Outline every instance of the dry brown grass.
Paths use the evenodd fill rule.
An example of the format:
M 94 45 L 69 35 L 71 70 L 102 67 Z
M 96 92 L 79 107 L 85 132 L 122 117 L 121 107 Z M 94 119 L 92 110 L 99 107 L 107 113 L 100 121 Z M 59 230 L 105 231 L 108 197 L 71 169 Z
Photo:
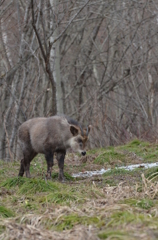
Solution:
M 99 239 L 94 232 L 96 232 L 94 228 L 90 226 L 89 227 L 81 226 L 76 226 L 71 230 L 67 230 L 60 232 L 47 230 L 39 227 L 35 227 L 34 225 L 26 224 L 18 224 L 11 220 L 6 220 L 2 223 L 6 226 L 6 231 L 2 234 L 0 235 L 0 239 L 3 240 L 23 240 L 27 239 L 34 240 L 42 240 L 46 239 L 55 240 L 77 240 L 75 239 L 82 240 L 95 240 Z
M 41 214 L 26 214 L 21 217 L 12 218 L 8 219 L 0 219 L 0 225 L 5 227 L 5 231 L 0 236 L 0 240 L 14 240 L 18 239 L 22 240 L 26 239 L 35 240 L 45 239 L 58 240 L 74 240 L 78 239 L 83 240 L 95 240 L 99 239 L 97 236 L 98 229 L 93 225 L 86 226 L 79 224 L 74 225 L 72 229 L 68 230 L 59 231 L 54 231 L 53 229 L 49 229 L 47 223 L 52 221 L 56 225 L 63 216 L 67 216 L 73 214 L 75 214 L 81 217 L 84 216 L 97 216 L 101 219 L 108 219 L 112 213 L 119 211 L 127 211 L 132 212 L 133 210 L 131 206 L 127 204 L 120 203 L 121 200 L 128 199 L 141 199 L 145 197 L 148 197 L 152 199 L 157 195 L 158 187 L 158 183 L 152 181 L 148 179 L 142 174 L 142 182 L 141 191 L 138 191 L 138 184 L 134 184 L 134 186 L 126 186 L 123 181 L 117 186 L 107 186 L 100 189 L 98 189 L 94 182 L 93 184 L 93 191 L 95 195 L 94 199 L 88 199 L 84 205 L 80 207 L 74 206 L 76 205 L 70 207 L 66 206 L 57 206 L 56 209 L 47 209 L 45 213 Z M 139 236 L 141 240 L 142 239 L 149 239 L 145 227 L 143 226 L 145 233 L 140 233 L 140 226 L 129 225 L 123 228 L 126 230 L 135 231 L 135 236 Z M 158 216 L 158 211 L 153 207 L 152 212 L 156 216 Z M 115 239 L 110 237 L 106 239 Z
M 117 172 L 113 171 L 111 175 L 107 175 L 85 179 L 78 179 L 74 181 L 69 180 L 64 184 L 59 183 L 56 178 L 46 183 L 42 178 L 44 172 L 46 167 L 44 160 L 40 156 L 32 165 L 32 177 L 31 181 L 23 178 L 19 183 L 15 177 L 20 165 L 12 163 L 9 168 L 7 163 L 0 167 L 0 180 L 6 183 L 8 179 L 10 187 L 4 186 L 0 188 L 0 202 L 7 210 L 13 210 L 13 214 L 11 218 L 0 217 L 0 240 L 23 240 L 27 239 L 32 240 L 48 239 L 57 240 L 97 240 L 101 239 L 116 240 L 134 240 L 132 239 L 154 240 L 158 239 L 158 193 L 157 172 L 147 175 L 142 173 L 146 171 L 141 168 L 134 172 Z M 84 158 L 80 158 L 72 154 L 68 155 L 65 164 L 65 172 L 71 175 L 72 173 L 89 170 L 97 170 L 102 168 L 101 164 L 95 161 L 95 157 L 103 161 L 101 151 L 98 152 L 92 152 Z M 130 153 L 126 152 L 124 158 L 120 158 L 124 153 L 125 149 L 116 152 L 110 149 L 107 151 L 112 155 L 106 155 L 106 149 L 103 150 L 105 160 L 104 167 L 114 167 L 113 162 L 119 164 L 129 163 L 134 163 L 135 159 L 135 150 L 139 150 L 138 156 L 144 157 L 144 150 L 139 149 L 135 144 Z M 54 167 L 54 172 L 58 172 L 57 163 Z M 155 151 L 155 156 L 158 148 L 154 145 Z M 141 162 L 141 159 L 137 157 L 135 160 Z M 150 148 L 145 153 L 151 152 Z M 12 179 L 7 177 L 12 175 Z M 119 155 L 120 159 L 116 159 Z
M 27 214 L 20 218 L 10 219 L 4 220 L 0 219 L 0 225 L 1 225 L 5 226 L 6 230 L 5 232 L 0 235 L 0 239 L 5 240 L 13 240 L 18 239 L 25 240 L 23 239 L 37 240 L 42 239 L 61 240 L 65 239 L 66 240 L 74 240 L 78 239 L 83 240 L 94 240 L 99 239 L 96 234 L 96 230 L 94 226 L 88 225 L 90 226 L 77 225 L 72 228 L 74 229 L 68 230 L 63 230 L 62 232 L 58 232 L 53 230 L 48 230 L 47 227 L 47 222 L 53 221 L 55 225 L 63 215 L 64 216 L 74 213 L 80 214 L 78 215 L 81 216 L 85 215 L 85 213 L 79 209 L 75 208 L 72 208 L 65 206 L 62 207 L 60 207 L 54 211 L 52 209 L 48 209 L 45 213 L 41 215 L 33 214 Z
M 146 196 L 150 198 L 150 199 L 154 199 L 157 196 L 158 192 L 158 182 L 153 180 L 156 180 L 154 179 L 158 177 L 158 173 L 155 173 L 151 175 L 150 178 L 145 178 L 144 174 L 142 174 L 142 182 L 143 194 L 145 198 Z

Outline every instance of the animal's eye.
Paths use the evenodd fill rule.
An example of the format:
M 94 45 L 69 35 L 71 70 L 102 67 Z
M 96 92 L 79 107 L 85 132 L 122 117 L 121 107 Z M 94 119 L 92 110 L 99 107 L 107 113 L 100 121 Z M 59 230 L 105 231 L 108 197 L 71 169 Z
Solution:
M 82 139 L 78 139 L 79 146 L 82 147 L 83 147 L 83 143 Z
M 82 139 L 78 139 L 78 143 L 83 143 Z

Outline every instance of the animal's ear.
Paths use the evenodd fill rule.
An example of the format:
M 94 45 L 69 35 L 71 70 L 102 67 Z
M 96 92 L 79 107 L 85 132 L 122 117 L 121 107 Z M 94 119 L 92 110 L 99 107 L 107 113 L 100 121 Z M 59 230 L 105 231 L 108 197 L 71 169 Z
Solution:
M 78 127 L 77 129 L 75 126 L 71 125 L 70 128 L 70 130 L 73 136 L 77 136 L 79 133 Z

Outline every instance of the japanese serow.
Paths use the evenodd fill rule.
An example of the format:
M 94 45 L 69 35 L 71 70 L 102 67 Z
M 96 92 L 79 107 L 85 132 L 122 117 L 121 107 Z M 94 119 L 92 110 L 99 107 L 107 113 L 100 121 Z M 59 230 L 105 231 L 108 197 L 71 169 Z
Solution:
M 56 157 L 58 162 L 59 170 L 59 180 L 62 181 L 64 180 L 64 175 L 63 171 L 64 167 L 64 160 L 67 148 L 71 148 L 75 152 L 85 155 L 86 153 L 85 149 L 85 145 L 87 141 L 91 126 L 89 125 L 86 129 L 82 129 L 81 125 L 76 121 L 65 116 L 52 116 L 54 117 L 42 118 L 40 117 L 31 119 L 23 123 L 19 128 L 18 133 L 18 137 L 19 147 L 22 154 L 21 163 L 19 172 L 19 176 L 23 176 L 25 171 L 26 177 L 30 177 L 30 163 L 35 156 L 39 153 L 44 154 L 46 159 L 47 165 L 47 179 L 51 178 L 53 162 L 54 153 L 56 153 Z

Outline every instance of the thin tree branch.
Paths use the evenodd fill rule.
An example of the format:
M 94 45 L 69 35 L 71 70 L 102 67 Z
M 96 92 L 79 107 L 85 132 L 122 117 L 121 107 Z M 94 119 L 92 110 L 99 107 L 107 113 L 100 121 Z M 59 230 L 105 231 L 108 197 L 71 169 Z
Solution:
M 33 0 L 31 0 L 31 4 L 32 14 L 32 25 L 34 30 L 36 34 L 37 39 L 42 53 L 43 57 L 46 62 L 47 59 L 46 54 L 44 50 L 43 45 L 42 43 L 39 35 L 35 24 L 34 13 L 34 7 Z

